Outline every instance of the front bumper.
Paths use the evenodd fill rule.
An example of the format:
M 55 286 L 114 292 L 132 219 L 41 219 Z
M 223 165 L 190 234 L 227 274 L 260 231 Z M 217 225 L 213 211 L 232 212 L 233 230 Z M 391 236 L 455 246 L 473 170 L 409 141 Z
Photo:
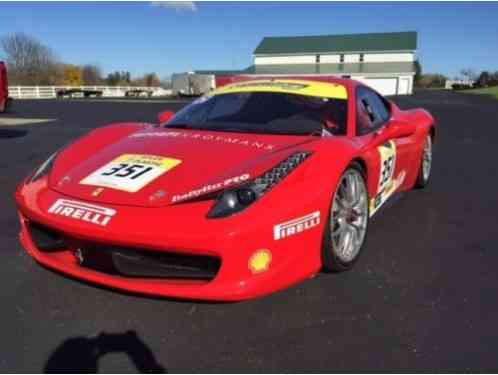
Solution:
M 21 186 L 16 194 L 21 226 L 20 241 L 30 255 L 43 265 L 79 279 L 125 291 L 149 295 L 200 300 L 236 301 L 262 296 L 276 291 L 314 275 L 320 268 L 320 252 L 322 225 L 289 238 L 276 241 L 273 237 L 273 225 L 303 214 L 280 209 L 272 218 L 260 212 L 249 212 L 226 219 L 209 220 L 204 217 L 211 202 L 199 202 L 161 208 L 150 208 L 104 205 L 118 212 L 110 223 L 104 227 L 92 223 L 52 214 L 47 211 L 59 199 L 72 199 L 49 189 L 41 182 Z M 214 277 L 209 279 L 130 277 L 99 271 L 80 265 L 75 252 L 78 241 L 98 243 L 102 249 L 120 246 L 144 249 L 156 253 L 174 251 L 175 253 L 219 258 L 221 264 Z M 32 222 L 40 224 L 73 240 L 66 246 L 56 251 L 44 251 L 35 244 L 28 227 Z M 253 274 L 247 264 L 254 252 L 263 249 L 270 250 L 272 260 L 268 271 Z

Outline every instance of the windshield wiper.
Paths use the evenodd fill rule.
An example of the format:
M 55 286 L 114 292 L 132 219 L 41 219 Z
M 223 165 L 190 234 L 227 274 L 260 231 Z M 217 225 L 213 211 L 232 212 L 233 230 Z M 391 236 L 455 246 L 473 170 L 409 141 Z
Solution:
M 201 128 L 197 127 L 187 124 L 169 124 L 164 127 L 168 128 L 183 129 L 199 130 Z
M 204 130 L 211 131 L 222 131 L 240 133 L 252 133 L 256 132 L 255 130 L 251 129 L 238 128 L 234 127 L 218 126 L 211 126 L 209 127 L 205 127 Z

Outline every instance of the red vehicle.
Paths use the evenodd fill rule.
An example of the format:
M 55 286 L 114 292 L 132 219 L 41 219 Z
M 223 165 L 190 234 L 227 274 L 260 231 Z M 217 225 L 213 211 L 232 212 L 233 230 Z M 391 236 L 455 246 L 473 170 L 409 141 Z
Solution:
M 423 109 L 404 111 L 371 89 L 355 81 L 329 78 L 300 80 L 280 78 L 240 82 L 222 87 L 197 100 L 177 113 L 167 112 L 160 115 L 160 125 L 137 123 L 116 124 L 94 130 L 51 156 L 18 186 L 16 197 L 21 225 L 20 240 L 30 255 L 43 265 L 80 279 L 118 289 L 151 295 L 204 300 L 240 300 L 266 295 L 313 276 L 321 270 L 342 271 L 352 268 L 363 250 L 369 219 L 394 194 L 414 188 L 423 188 L 429 181 L 435 132 L 433 117 Z
M 7 108 L 10 102 L 10 98 L 8 96 L 8 87 L 7 72 L 5 64 L 1 61 L 0 62 L 0 113 L 3 113 Z

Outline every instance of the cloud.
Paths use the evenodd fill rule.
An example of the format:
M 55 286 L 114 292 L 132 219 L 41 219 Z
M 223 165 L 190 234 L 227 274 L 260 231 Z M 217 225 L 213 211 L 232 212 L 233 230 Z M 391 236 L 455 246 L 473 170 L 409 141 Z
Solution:
M 152 1 L 151 4 L 152 6 L 163 7 L 161 8 L 173 9 L 177 11 L 189 11 L 193 12 L 197 11 L 197 7 L 195 3 L 192 1 Z

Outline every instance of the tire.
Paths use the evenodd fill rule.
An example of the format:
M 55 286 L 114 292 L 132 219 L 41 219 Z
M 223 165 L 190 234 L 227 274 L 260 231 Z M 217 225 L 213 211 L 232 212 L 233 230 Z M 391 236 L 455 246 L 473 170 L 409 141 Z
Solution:
M 423 152 L 422 150 L 420 165 L 414 188 L 418 189 L 422 189 L 426 187 L 429 183 L 432 166 L 432 157 L 433 147 L 432 138 L 430 133 L 428 133 L 424 142 Z
M 5 100 L 0 101 L 0 113 L 4 113 L 6 109 L 7 105 L 7 99 L 3 99 Z
M 363 169 L 358 163 L 353 163 L 343 173 L 331 198 L 329 213 L 323 235 L 321 254 L 323 270 L 331 272 L 341 272 L 351 269 L 358 259 L 363 249 L 368 229 L 369 213 L 369 201 L 368 192 Z M 352 191 L 348 187 L 354 185 L 357 196 L 353 197 Z M 349 195 L 350 199 L 346 199 L 347 191 Z

